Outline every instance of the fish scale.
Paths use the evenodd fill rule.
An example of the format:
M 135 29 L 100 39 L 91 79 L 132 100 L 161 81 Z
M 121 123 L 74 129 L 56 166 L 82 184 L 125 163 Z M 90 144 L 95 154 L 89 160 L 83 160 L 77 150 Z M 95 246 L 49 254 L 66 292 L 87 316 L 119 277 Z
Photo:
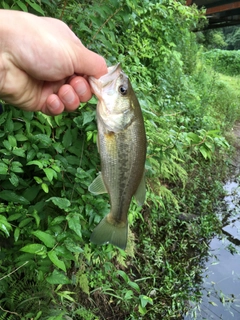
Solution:
M 142 112 L 138 101 L 128 78 L 122 71 L 120 65 L 116 65 L 108 68 L 108 74 L 103 76 L 99 79 L 90 77 L 89 81 L 93 91 L 98 98 L 97 113 L 98 135 L 98 146 L 101 162 L 101 173 L 88 188 L 93 194 L 99 194 L 105 192 L 109 194 L 111 207 L 110 212 L 99 224 L 93 231 L 91 237 L 91 241 L 96 244 L 110 243 L 119 247 L 125 250 L 127 243 L 128 221 L 128 212 L 132 197 L 135 195 L 136 199 L 139 204 L 143 204 L 145 197 L 144 168 L 146 156 L 146 138 Z

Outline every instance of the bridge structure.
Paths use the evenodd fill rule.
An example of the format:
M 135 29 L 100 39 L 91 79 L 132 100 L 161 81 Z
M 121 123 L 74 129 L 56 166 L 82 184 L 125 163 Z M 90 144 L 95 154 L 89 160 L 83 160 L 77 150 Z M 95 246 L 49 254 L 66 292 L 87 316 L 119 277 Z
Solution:
M 226 0 L 186 0 L 186 4 L 189 6 L 195 4 L 199 8 L 205 8 L 206 10 L 206 16 L 209 22 L 208 26 L 206 26 L 206 29 L 221 28 L 227 26 L 231 26 L 240 24 L 240 1 Z

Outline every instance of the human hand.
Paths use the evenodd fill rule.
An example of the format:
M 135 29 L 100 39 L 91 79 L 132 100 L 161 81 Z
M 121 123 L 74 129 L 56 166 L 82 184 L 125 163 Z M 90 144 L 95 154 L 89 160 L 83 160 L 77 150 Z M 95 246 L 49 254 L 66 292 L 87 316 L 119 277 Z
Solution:
M 7 102 L 24 110 L 33 111 L 40 111 L 49 115 L 56 115 L 66 111 L 73 111 L 79 106 L 80 102 L 86 102 L 93 96 L 86 76 L 93 76 L 97 78 L 107 73 L 107 68 L 105 60 L 100 56 L 86 48 L 70 29 L 62 21 L 52 18 L 38 17 L 28 13 L 8 10 L 0 10 L 0 98 Z

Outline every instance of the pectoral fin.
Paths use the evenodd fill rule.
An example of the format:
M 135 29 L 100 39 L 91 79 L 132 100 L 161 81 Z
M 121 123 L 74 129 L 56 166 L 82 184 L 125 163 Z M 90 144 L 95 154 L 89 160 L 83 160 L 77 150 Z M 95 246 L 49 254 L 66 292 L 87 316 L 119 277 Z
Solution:
M 106 188 L 103 180 L 102 175 L 100 172 L 99 174 L 96 178 L 90 185 L 88 188 L 88 190 L 92 193 L 96 195 L 106 193 L 108 192 Z
M 138 205 L 141 206 L 142 206 L 145 201 L 146 193 L 145 176 L 145 172 L 144 172 L 140 183 L 136 192 L 134 195 L 134 196 L 136 200 Z

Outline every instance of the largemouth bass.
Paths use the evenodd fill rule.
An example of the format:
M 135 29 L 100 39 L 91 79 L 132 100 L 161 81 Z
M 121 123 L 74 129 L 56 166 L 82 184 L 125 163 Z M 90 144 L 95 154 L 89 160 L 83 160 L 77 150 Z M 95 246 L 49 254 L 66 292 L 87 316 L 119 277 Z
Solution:
M 101 166 L 101 172 L 89 187 L 89 191 L 94 194 L 109 193 L 111 208 L 110 212 L 97 226 L 93 231 L 91 238 L 91 242 L 101 245 L 101 244 L 110 243 L 122 249 L 126 249 L 128 233 L 128 212 L 133 194 L 140 206 L 145 202 L 145 187 L 144 168 L 146 156 L 146 138 L 143 117 L 139 103 L 128 78 L 121 68 L 120 64 L 108 68 L 108 73 L 98 79 L 89 76 L 89 82 L 93 92 L 98 97 L 97 112 L 98 138 L 98 150 L 100 154 Z

